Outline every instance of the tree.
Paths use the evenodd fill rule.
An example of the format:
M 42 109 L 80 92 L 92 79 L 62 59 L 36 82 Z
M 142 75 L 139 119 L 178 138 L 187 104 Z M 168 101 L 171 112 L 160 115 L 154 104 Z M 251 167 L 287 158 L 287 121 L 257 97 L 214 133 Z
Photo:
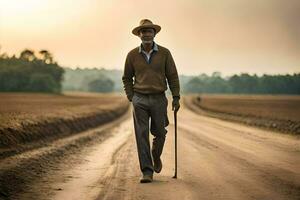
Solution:
M 33 50 L 28 49 L 24 49 L 20 54 L 20 58 L 28 61 L 32 61 L 32 60 L 36 59 L 36 57 Z
M 27 86 L 30 91 L 37 92 L 60 92 L 56 89 L 58 89 L 56 85 L 57 84 L 54 80 L 52 76 L 48 74 L 36 73 L 30 77 L 30 78 L 28 86 Z
M 199 77 L 196 77 L 192 78 L 190 81 L 189 80 L 185 86 L 185 90 L 188 92 L 195 93 L 201 93 L 205 91 L 204 83 L 203 79 L 202 81 Z
M 101 77 L 92 81 L 88 83 L 88 90 L 92 92 L 104 92 L 102 93 L 112 92 L 114 88 L 114 82 L 110 79 L 104 76 Z
M 47 50 L 40 50 L 39 53 L 42 57 L 42 59 L 44 62 L 48 64 L 52 64 L 53 62 L 53 57 L 51 53 Z
M 42 60 L 35 57 L 33 50 L 26 49 L 21 52 L 19 57 L 13 56 L 9 57 L 1 56 L 0 59 L 0 91 L 12 91 L 16 92 L 21 91 L 50 92 L 54 92 L 56 93 L 61 91 L 61 84 L 63 77 L 64 69 L 56 63 L 50 63 L 48 64 Z M 44 52 L 46 56 L 45 58 L 49 59 L 50 53 Z M 53 60 L 51 55 L 51 60 Z

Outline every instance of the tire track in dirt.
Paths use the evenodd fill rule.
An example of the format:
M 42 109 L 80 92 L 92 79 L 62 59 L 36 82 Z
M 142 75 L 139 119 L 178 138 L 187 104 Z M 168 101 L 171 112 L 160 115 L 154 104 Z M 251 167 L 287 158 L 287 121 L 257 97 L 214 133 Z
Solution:
M 178 176 L 177 180 L 171 178 L 173 174 L 174 166 L 174 133 L 173 118 L 170 117 L 170 124 L 165 147 L 162 157 L 164 167 L 161 173 L 154 175 L 154 181 L 150 184 L 139 184 L 139 179 L 140 175 L 138 166 L 137 155 L 135 144 L 128 144 L 116 156 L 116 170 L 109 183 L 97 199 L 104 199 L 108 200 L 119 199 L 200 199 L 204 200 L 219 199 L 234 199 L 238 200 L 245 199 L 278 199 L 283 200 L 300 199 L 300 173 L 298 169 L 300 168 L 300 143 L 298 139 L 287 135 L 281 135 L 268 131 L 220 120 L 197 115 L 183 106 L 178 115 L 178 150 L 179 148 Z M 130 141 L 134 142 L 134 136 Z M 173 115 L 170 111 L 169 116 Z
M 60 139 L 53 142 L 44 147 L 35 149 L 0 160 L 0 197 L 4 199 L 27 199 L 25 198 L 31 199 L 31 195 L 35 195 L 37 199 L 41 190 L 44 194 L 51 195 L 57 187 L 45 189 L 44 191 L 38 188 L 36 190 L 32 187 L 38 182 L 43 182 L 39 185 L 47 185 L 47 182 L 51 182 L 52 178 L 51 176 L 62 169 L 61 165 L 66 168 L 86 162 L 85 158 L 79 160 L 79 154 L 87 152 L 87 148 L 82 147 L 87 147 L 102 143 L 111 137 L 112 137 L 111 131 L 114 126 L 119 126 L 129 115 L 129 111 L 118 119 L 110 123 L 101 126 L 97 128 L 88 130 L 69 137 Z M 47 174 L 51 177 L 49 181 L 45 178 Z M 67 176 L 65 180 L 72 178 L 72 176 Z

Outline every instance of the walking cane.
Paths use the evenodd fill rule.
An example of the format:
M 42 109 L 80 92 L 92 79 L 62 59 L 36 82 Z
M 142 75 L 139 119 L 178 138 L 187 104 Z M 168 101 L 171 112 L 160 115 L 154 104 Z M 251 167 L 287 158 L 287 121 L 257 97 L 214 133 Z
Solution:
M 175 173 L 173 177 L 173 178 L 177 179 L 177 111 L 179 110 L 174 110 L 174 116 L 175 132 Z

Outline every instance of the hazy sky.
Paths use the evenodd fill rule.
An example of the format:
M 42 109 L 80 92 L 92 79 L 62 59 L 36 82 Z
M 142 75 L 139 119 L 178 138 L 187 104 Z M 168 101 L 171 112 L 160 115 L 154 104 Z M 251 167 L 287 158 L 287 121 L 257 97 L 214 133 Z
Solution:
M 300 0 L 173 0 L 105 0 L 0 0 L 0 38 L 1 52 L 6 52 L 10 55 L 15 54 L 19 55 L 20 51 L 27 47 L 34 50 L 47 49 L 54 54 L 55 59 L 61 66 L 76 67 L 103 67 L 113 69 L 123 69 L 124 62 L 127 52 L 140 44 L 140 39 L 132 34 L 131 30 L 138 25 L 141 18 L 148 18 L 163 28 L 154 40 L 159 44 L 166 47 L 171 51 L 180 74 L 195 75 L 202 73 L 210 74 L 214 71 L 219 71 L 224 75 L 244 72 L 261 74 L 266 73 L 271 74 L 300 72 Z

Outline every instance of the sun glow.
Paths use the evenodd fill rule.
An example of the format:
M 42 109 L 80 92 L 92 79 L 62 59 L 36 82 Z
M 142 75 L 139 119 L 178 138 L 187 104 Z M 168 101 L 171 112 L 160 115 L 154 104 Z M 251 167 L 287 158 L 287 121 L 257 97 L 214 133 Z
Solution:
M 8 29 L 14 32 L 17 32 L 17 30 L 24 32 L 26 29 L 30 29 L 38 23 L 38 25 L 42 19 L 43 21 L 43 15 L 48 12 L 50 5 L 50 0 L 27 0 L 23 1 L 17 0 L 0 0 L 0 12 L 1 24 L 2 28 L 6 27 Z
M 57 32 L 57 30 L 62 30 L 62 28 L 66 29 L 66 27 L 70 25 L 72 21 L 78 22 L 84 18 L 85 13 L 88 13 L 88 6 L 90 5 L 88 0 L 86 2 L 82 2 L 82 0 L 63 0 L 65 1 L 57 0 L 0 0 L 0 31 L 3 37 L 7 37 L 12 34 L 18 37 L 21 37 L 21 35 L 27 35 L 33 38 L 37 38 L 38 35 L 43 34 L 52 34 Z
M 3 14 L 8 14 L 6 13 L 14 14 L 18 15 L 18 16 L 26 14 L 27 15 L 35 15 L 37 11 L 38 12 L 39 12 L 44 9 L 49 5 L 50 0 L 27 0 L 23 1 L 17 0 L 0 0 L 0 6 L 2 15 Z
M 250 1 L 238 0 L 205 0 L 201 1 L 191 0 L 168 0 L 164 1 L 158 0 L 147 1 L 133 0 L 0 0 L 0 50 L 6 52 L 10 55 L 17 54 L 25 48 L 36 49 L 47 49 L 53 53 L 58 63 L 67 66 L 122 68 L 125 56 L 128 51 L 139 44 L 140 40 L 131 33 L 132 28 L 138 25 L 140 19 L 147 18 L 162 26 L 162 31 L 156 36 L 156 42 L 167 47 L 171 50 L 182 73 L 191 74 L 203 72 L 210 73 L 218 71 L 228 75 L 242 71 L 252 73 L 285 73 L 299 72 L 299 55 L 300 49 L 299 30 L 298 26 L 300 17 L 300 1 L 291 1 L 287 3 L 283 1 L 273 0 L 262 1 L 258 0 Z M 146 9 L 154 6 L 156 7 L 148 13 Z

